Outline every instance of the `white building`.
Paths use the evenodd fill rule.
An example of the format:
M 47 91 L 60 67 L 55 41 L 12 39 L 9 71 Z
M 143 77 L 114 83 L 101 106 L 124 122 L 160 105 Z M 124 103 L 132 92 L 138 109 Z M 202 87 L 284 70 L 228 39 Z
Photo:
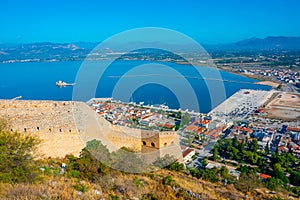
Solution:
M 192 161 L 192 158 L 195 154 L 195 150 L 190 148 L 189 148 L 183 151 L 183 159 L 184 163 L 188 163 L 188 162 Z

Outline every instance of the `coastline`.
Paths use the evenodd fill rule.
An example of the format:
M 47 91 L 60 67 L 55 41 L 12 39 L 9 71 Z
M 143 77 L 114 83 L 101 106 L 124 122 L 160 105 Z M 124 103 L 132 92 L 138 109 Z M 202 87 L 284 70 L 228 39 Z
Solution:
M 236 71 L 230 70 L 232 69 L 222 67 L 218 67 L 218 69 L 225 71 L 229 73 L 241 76 L 248 78 L 254 79 L 258 81 L 253 84 L 262 85 L 264 85 L 269 86 L 273 88 L 275 88 L 279 87 L 281 83 L 279 82 L 280 81 L 276 82 L 265 77 L 260 76 L 258 75 L 254 75 L 242 73 Z

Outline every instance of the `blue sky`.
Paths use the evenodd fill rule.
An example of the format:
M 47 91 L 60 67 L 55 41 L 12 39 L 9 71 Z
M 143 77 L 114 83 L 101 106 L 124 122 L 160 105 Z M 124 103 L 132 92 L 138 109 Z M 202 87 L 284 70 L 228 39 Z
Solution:
M 0 42 L 5 43 L 18 43 L 41 42 L 45 41 L 54 42 L 70 42 L 79 41 L 96 42 L 101 41 L 115 34 L 129 29 L 141 27 L 161 27 L 168 28 L 179 31 L 193 38 L 201 43 L 226 43 L 254 37 L 279 36 L 300 36 L 300 0 L 294 0 L 180 0 L 176 1 L 166 0 L 75 0 L 2 0 L 0 3 Z

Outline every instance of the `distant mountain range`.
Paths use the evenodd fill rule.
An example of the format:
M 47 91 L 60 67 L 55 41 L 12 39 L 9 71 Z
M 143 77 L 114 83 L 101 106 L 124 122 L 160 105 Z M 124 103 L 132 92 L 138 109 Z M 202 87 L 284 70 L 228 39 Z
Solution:
M 277 49 L 282 50 L 294 50 L 292 49 L 300 50 L 300 37 L 273 36 L 270 36 L 263 39 L 259 38 L 255 38 L 247 39 L 233 43 L 225 44 L 221 44 L 207 45 L 203 44 L 203 46 L 212 49 L 222 49 L 227 50 L 225 49 L 250 50 L 273 50 Z M 31 47 L 36 47 L 40 46 L 42 47 L 49 46 L 47 47 L 53 46 L 57 46 L 61 47 L 71 45 L 75 46 L 79 49 L 86 49 L 90 50 L 96 47 L 100 42 L 83 42 L 63 43 L 65 44 L 58 43 L 42 42 L 40 43 L 16 44 L 10 44 L 0 43 L 0 49 L 12 48 L 16 48 L 20 47 L 24 48 Z M 128 46 L 138 46 L 139 44 L 143 45 L 147 42 L 141 42 L 135 41 L 137 42 L 125 44 Z M 181 46 L 177 44 L 178 48 Z M 159 43 L 158 41 L 154 43 Z
M 77 60 L 82 60 L 100 43 L 83 42 L 67 43 L 63 44 L 44 42 L 42 43 L 20 44 L 4 44 L 0 43 L 0 61 L 15 60 L 22 60 L 27 59 L 37 61 L 58 60 L 62 61 Z M 207 45 L 203 45 L 204 48 L 211 53 L 215 51 L 288 51 L 300 51 L 300 37 L 285 37 L 281 36 L 279 37 L 268 37 L 263 39 L 257 38 L 252 38 L 229 44 Z M 123 44 L 123 47 L 113 48 L 117 46 L 113 45 L 109 48 L 109 52 L 106 49 L 98 50 L 98 53 L 110 53 L 121 51 L 127 47 L 137 47 L 145 45 L 145 42 L 136 42 Z M 186 52 L 193 51 L 193 45 L 174 45 L 155 42 L 155 44 L 151 43 L 153 45 L 169 47 L 178 52 Z
M 300 37 L 292 37 L 276 36 L 271 36 L 263 39 L 257 38 L 246 39 L 241 41 L 229 44 L 213 45 L 204 45 L 206 48 L 214 50 L 235 50 L 242 51 L 240 50 L 247 51 L 245 50 L 259 51 L 263 50 L 267 51 L 278 50 L 300 50 Z
M 85 58 L 90 51 L 90 49 L 81 48 L 74 44 L 57 44 L 53 43 L 43 42 L 44 43 L 21 44 L 0 44 L 0 61 L 16 61 L 14 60 L 20 61 L 24 60 L 31 61 L 60 61 L 81 60 Z
M 233 43 L 226 44 L 208 45 L 203 45 L 204 48 L 207 48 L 212 50 L 216 49 L 217 50 L 259 50 L 294 50 L 300 50 L 300 37 L 295 37 L 275 36 L 270 36 L 262 39 L 260 38 L 255 38 L 247 39 Z M 92 43 L 80 42 L 78 43 L 73 43 L 76 45 L 81 48 L 91 49 L 97 46 L 99 44 L 97 43 Z M 183 50 L 187 50 L 188 46 L 172 45 L 172 50 L 173 49 L 178 49 L 183 48 Z M 127 46 L 137 46 L 140 44 L 146 44 L 143 42 L 136 42 L 133 44 L 127 44 Z M 169 43 L 168 46 L 171 46 Z

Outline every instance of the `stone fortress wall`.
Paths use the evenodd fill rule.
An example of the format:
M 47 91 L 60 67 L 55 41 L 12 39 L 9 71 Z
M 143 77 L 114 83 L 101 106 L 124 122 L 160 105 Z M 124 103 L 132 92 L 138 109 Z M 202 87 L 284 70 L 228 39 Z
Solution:
M 71 111 L 72 113 L 72 106 L 70 102 L 62 102 L 40 101 L 16 101 L 2 100 L 0 103 L 0 113 L 2 117 L 8 117 L 12 126 L 12 130 L 17 130 L 23 132 L 36 132 L 45 133 L 76 132 L 76 127 L 72 118 Z
M 73 154 L 78 156 L 80 152 L 88 141 L 95 139 L 100 140 L 103 144 L 107 146 L 110 151 L 115 151 L 122 147 L 126 147 L 138 152 L 149 154 L 152 160 L 154 159 L 152 152 L 157 156 L 162 157 L 167 154 L 172 155 L 177 158 L 181 154 L 179 144 L 179 137 L 175 131 L 163 132 L 135 129 L 111 125 L 110 123 L 101 117 L 91 109 L 84 102 L 74 102 L 68 101 L 64 102 L 52 101 L 37 101 L 15 100 L 0 100 L 0 118 L 7 119 L 10 123 L 10 131 L 18 131 L 25 134 L 31 134 L 39 137 L 42 141 L 38 149 L 41 156 L 50 157 L 63 157 L 68 154 Z
M 8 119 L 10 127 L 10 131 L 17 131 L 26 134 L 31 134 L 39 137 L 42 141 L 38 148 L 40 156 L 63 157 L 67 154 L 79 155 L 80 150 L 84 148 L 84 144 L 80 139 L 78 135 L 76 126 L 73 119 L 72 112 L 72 102 L 37 101 L 30 101 L 8 100 L 0 100 L 0 118 Z

